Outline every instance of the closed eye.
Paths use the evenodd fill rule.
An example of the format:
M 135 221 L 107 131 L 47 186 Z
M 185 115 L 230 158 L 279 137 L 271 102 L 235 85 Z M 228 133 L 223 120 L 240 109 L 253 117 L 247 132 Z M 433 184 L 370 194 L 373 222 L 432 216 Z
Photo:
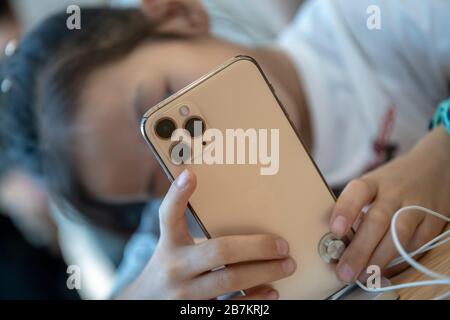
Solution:
M 147 111 L 153 106 L 169 97 L 174 93 L 170 90 L 169 86 L 165 86 L 164 95 L 155 100 L 155 97 L 151 97 L 151 92 L 147 89 L 141 84 L 137 88 L 137 89 L 133 99 L 133 109 L 136 119 L 140 125 L 142 118 Z

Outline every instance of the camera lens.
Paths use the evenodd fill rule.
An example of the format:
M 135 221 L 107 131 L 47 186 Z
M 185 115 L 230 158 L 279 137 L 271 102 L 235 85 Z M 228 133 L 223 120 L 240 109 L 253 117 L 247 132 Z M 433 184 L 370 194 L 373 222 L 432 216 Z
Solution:
M 186 105 L 184 105 L 179 108 L 179 114 L 184 117 L 185 117 L 189 116 L 190 112 L 190 110 L 188 106 Z
M 187 121 L 185 125 L 185 129 L 190 133 L 191 137 L 196 137 L 200 136 L 204 133 L 206 129 L 206 125 L 202 119 L 198 117 L 192 117 Z
M 176 125 L 174 121 L 170 119 L 166 118 L 158 121 L 155 127 L 156 134 L 161 138 L 164 139 L 169 139 L 171 138 L 173 133 L 176 129 Z

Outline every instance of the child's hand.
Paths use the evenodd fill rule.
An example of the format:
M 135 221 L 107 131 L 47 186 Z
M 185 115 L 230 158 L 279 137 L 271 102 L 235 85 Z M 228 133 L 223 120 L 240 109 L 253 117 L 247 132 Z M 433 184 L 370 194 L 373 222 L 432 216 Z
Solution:
M 398 254 L 389 231 L 391 219 L 397 210 L 404 206 L 415 205 L 423 206 L 446 215 L 450 215 L 450 138 L 443 128 L 438 128 L 428 135 L 408 154 L 377 170 L 366 175 L 360 179 L 351 182 L 346 188 L 338 200 L 331 218 L 331 230 L 336 234 L 341 236 L 347 233 L 353 225 L 358 225 L 354 238 L 342 257 L 337 267 L 338 276 L 344 281 L 351 282 L 359 278 L 362 282 L 367 278 L 366 267 L 370 265 L 378 265 L 384 272 L 386 267 Z M 400 217 L 397 224 L 398 236 L 403 246 L 409 251 L 416 249 L 441 233 L 446 223 L 437 218 L 417 212 L 411 212 Z M 360 214 L 364 207 L 371 204 L 367 215 Z
M 185 212 L 188 200 L 194 191 L 196 184 L 195 176 L 185 170 L 172 185 L 160 208 L 161 237 L 155 253 L 140 276 L 119 298 L 144 299 L 212 299 L 225 294 L 248 289 L 247 296 L 240 299 L 278 299 L 278 293 L 265 284 L 287 277 L 293 273 L 296 267 L 295 263 L 288 255 L 289 248 L 286 241 L 276 236 L 270 235 L 229 236 L 208 240 L 199 244 L 195 244 L 189 232 L 187 222 L 185 218 Z M 225 265 L 228 267 L 214 272 L 209 271 Z
M 141 0 L 141 10 L 153 21 L 158 22 L 157 30 L 161 32 L 178 33 L 186 35 L 195 35 L 206 34 L 209 32 L 210 24 L 208 13 L 200 0 Z

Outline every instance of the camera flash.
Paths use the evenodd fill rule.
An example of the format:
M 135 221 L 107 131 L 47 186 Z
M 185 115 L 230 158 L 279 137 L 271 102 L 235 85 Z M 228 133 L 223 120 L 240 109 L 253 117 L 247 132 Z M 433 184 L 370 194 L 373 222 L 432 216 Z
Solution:
M 190 114 L 190 110 L 188 106 L 184 105 L 185 106 L 181 106 L 179 110 L 180 115 L 186 117 Z

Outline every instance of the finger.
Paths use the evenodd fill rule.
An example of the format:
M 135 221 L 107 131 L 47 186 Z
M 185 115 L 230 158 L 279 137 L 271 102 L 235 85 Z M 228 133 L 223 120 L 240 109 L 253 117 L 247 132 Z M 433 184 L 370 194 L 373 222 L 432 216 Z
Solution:
M 159 23 L 156 29 L 160 32 L 182 32 L 188 34 L 198 34 L 208 32 L 210 24 L 209 15 L 200 1 L 188 0 L 143 0 L 141 3 L 141 11 L 145 14 L 153 21 Z
M 249 301 L 250 300 L 277 300 L 279 297 L 279 293 L 270 286 L 264 285 L 249 289 L 245 291 L 246 295 L 233 298 L 232 300 L 236 300 L 240 301 L 245 300 Z
M 159 0 L 142 0 L 141 3 L 141 9 L 145 14 L 154 19 L 159 18 L 162 16 L 166 7 L 166 4 Z M 168 1 L 163 1 L 166 2 Z
M 229 236 L 208 240 L 193 247 L 190 254 L 186 255 L 188 257 L 185 262 L 193 273 L 191 276 L 196 276 L 200 274 L 217 268 L 222 266 L 245 262 L 256 261 L 280 259 L 286 258 L 289 253 L 289 246 L 286 240 L 274 235 L 251 235 L 247 236 Z
M 348 233 L 351 227 L 357 219 L 365 206 L 372 202 L 372 201 L 376 195 L 376 188 L 368 178 L 361 178 L 363 179 L 354 180 L 348 184 L 337 201 L 330 221 L 330 228 L 332 232 L 341 237 Z
M 407 251 L 411 252 L 419 248 L 430 241 L 434 238 L 441 234 L 444 228 L 447 224 L 446 222 L 436 217 L 426 216 L 418 227 L 408 245 L 407 246 Z
M 418 226 L 408 244 L 404 245 L 406 252 L 412 252 L 416 250 L 424 245 L 440 234 L 446 225 L 446 222 L 439 219 L 439 218 L 427 216 L 422 221 Z M 407 268 L 410 265 L 406 262 L 393 267 L 392 267 L 384 271 L 385 276 L 389 278 L 397 274 Z M 419 254 L 413 257 L 416 260 L 420 260 L 424 254 Z
M 193 280 L 190 285 L 190 292 L 195 292 L 196 298 L 201 300 L 224 295 L 230 293 L 248 289 L 266 283 L 270 283 L 277 280 L 288 277 L 294 273 L 296 268 L 296 264 L 292 258 L 274 261 L 249 263 L 232 265 L 217 271 L 207 273 Z
M 372 254 L 383 237 L 386 233 L 389 227 L 391 218 L 395 209 L 385 203 L 375 203 L 373 206 L 365 216 L 359 228 L 349 246 L 344 253 L 337 266 L 337 273 L 340 279 L 348 283 L 353 282 L 358 276 L 367 264 Z
M 175 17 L 179 17 L 183 14 L 189 13 L 194 10 L 195 6 L 193 1 L 171 0 L 141 0 L 141 11 L 150 19 L 155 22 L 166 22 L 170 19 Z
M 196 176 L 185 169 L 178 177 L 171 186 L 162 203 L 159 210 L 160 220 L 161 240 L 171 244 L 192 244 L 193 240 L 189 232 L 185 214 L 189 198 L 194 192 L 196 185 Z
M 392 235 L 390 229 L 377 247 L 374 252 L 368 263 L 368 266 L 377 266 L 383 271 L 391 261 L 399 255 L 398 251 L 394 244 Z M 399 217 L 396 228 L 398 239 L 403 246 L 407 245 L 413 236 L 415 231 L 424 218 L 423 214 L 417 212 L 417 213 L 406 216 Z M 366 272 L 363 271 L 359 279 L 362 283 L 366 282 L 368 276 Z

